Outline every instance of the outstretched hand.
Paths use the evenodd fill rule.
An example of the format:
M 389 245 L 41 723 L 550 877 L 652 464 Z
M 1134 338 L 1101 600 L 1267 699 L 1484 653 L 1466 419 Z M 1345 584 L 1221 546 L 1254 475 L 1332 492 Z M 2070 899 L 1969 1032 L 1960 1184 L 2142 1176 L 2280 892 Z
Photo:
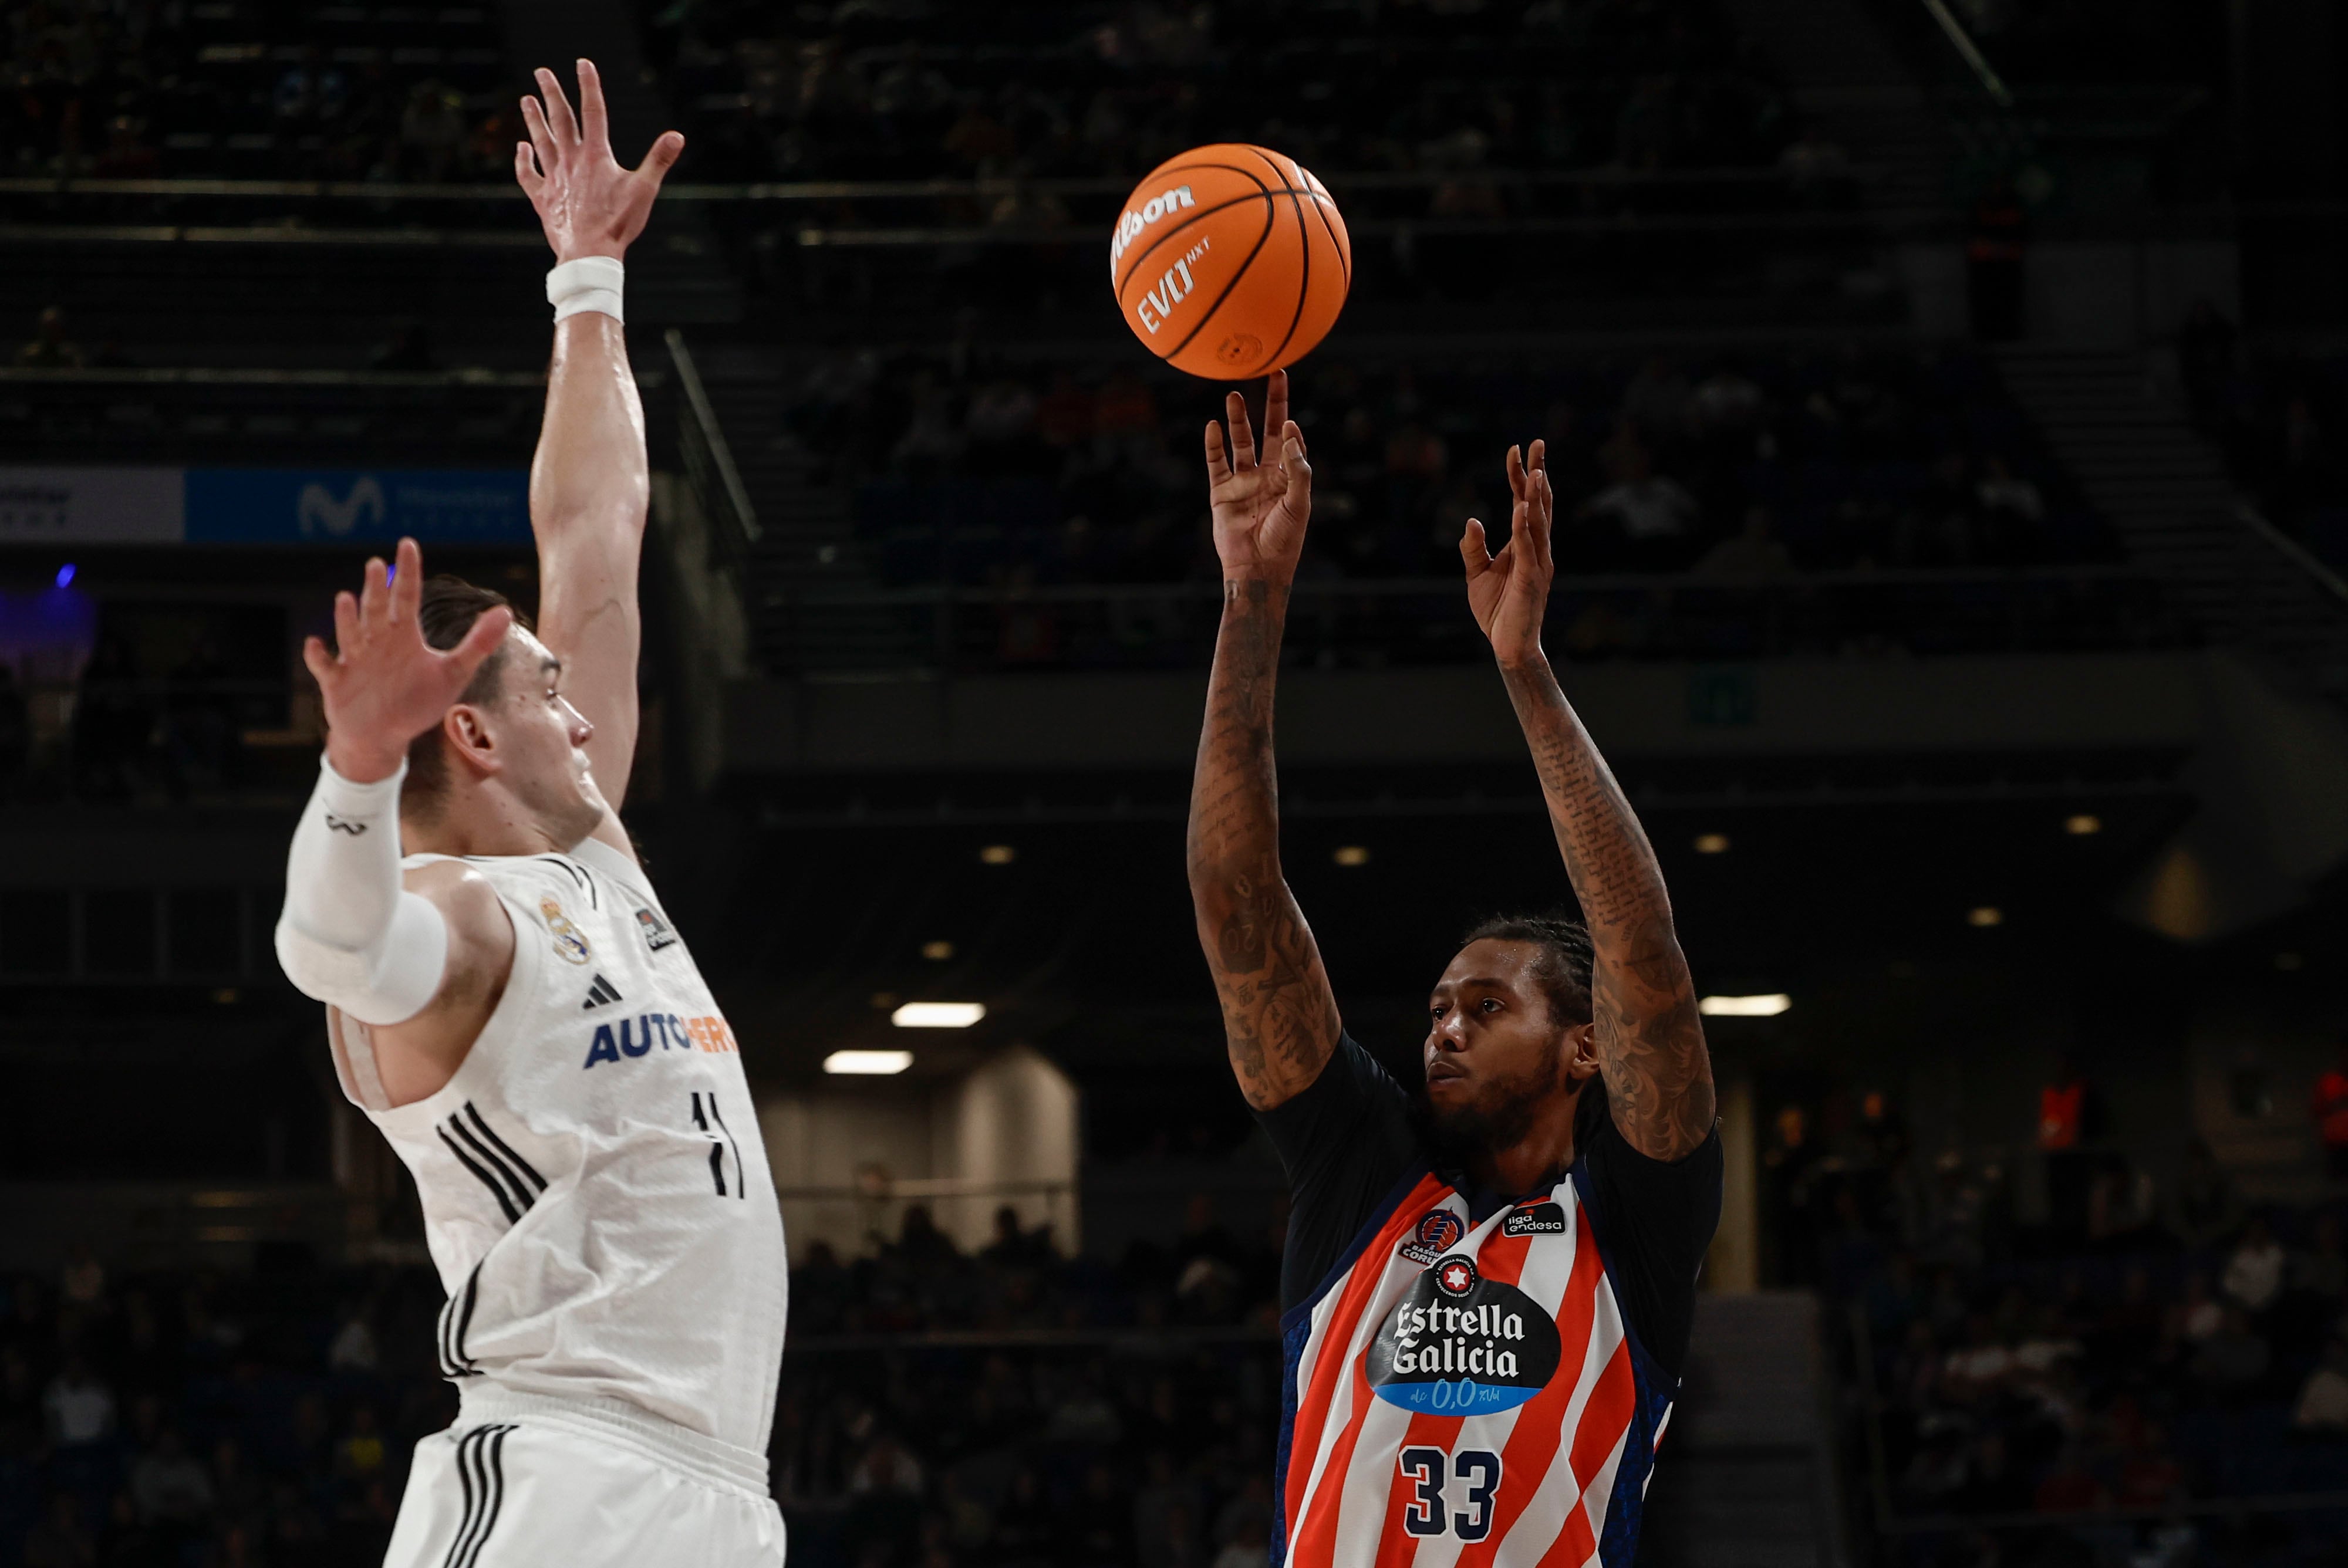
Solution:
M 593 255 L 619 259 L 644 229 L 664 178 L 684 150 L 685 138 L 674 130 L 660 135 L 637 169 L 620 167 L 611 148 L 606 108 L 598 71 L 590 60 L 576 61 L 580 95 L 580 113 L 575 117 L 553 71 L 541 67 L 535 72 L 541 97 L 521 98 L 521 109 L 530 140 L 516 144 L 516 178 L 535 208 L 559 262 Z
M 1543 657 L 1540 632 L 1554 571 L 1551 538 L 1553 497 L 1545 466 L 1545 442 L 1536 439 L 1526 455 L 1511 446 L 1506 461 L 1513 497 L 1510 538 L 1495 556 L 1489 551 L 1484 526 L 1478 518 L 1468 519 L 1460 543 L 1470 609 L 1502 665 L 1531 664 Z
M 335 609 L 336 648 L 332 651 L 314 635 L 304 641 L 304 661 L 320 686 L 328 727 L 327 757 L 336 772 L 355 782 L 372 783 L 395 774 L 414 737 L 438 725 L 513 621 L 510 610 L 499 606 L 481 614 L 458 645 L 444 651 L 426 643 L 418 621 L 423 576 L 419 548 L 413 539 L 402 538 L 396 552 L 396 572 L 378 558 L 367 561 L 362 594 L 337 593 Z
M 1311 512 L 1311 474 L 1301 428 L 1288 417 L 1288 387 L 1285 371 L 1274 371 L 1268 379 L 1265 425 L 1270 450 L 1260 462 L 1243 396 L 1236 390 L 1226 395 L 1231 452 L 1226 456 L 1224 425 L 1210 420 L 1204 433 L 1214 543 L 1226 579 L 1239 576 L 1270 576 L 1284 580 L 1293 579 Z

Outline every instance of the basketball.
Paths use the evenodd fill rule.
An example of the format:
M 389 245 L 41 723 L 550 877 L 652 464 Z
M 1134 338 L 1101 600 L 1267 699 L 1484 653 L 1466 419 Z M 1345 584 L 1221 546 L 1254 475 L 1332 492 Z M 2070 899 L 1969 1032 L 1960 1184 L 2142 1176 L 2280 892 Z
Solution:
M 1249 379 L 1293 364 L 1312 350 L 1334 325 L 1348 295 L 1353 264 L 1345 224 L 1326 188 L 1292 159 L 1254 145 L 1226 143 L 1201 146 L 1168 161 L 1144 179 L 1128 200 L 1111 239 L 1112 285 L 1128 324 L 1152 353 L 1188 374 L 1223 380 Z

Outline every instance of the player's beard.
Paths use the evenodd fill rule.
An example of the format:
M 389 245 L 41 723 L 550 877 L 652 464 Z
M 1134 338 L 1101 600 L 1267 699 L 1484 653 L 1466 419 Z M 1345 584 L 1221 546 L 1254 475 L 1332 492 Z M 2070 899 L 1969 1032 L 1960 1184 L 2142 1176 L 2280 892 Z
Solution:
M 1438 1108 L 1421 1086 L 1416 1104 L 1427 1138 L 1445 1164 L 1458 1166 L 1471 1154 L 1505 1148 L 1521 1142 L 1529 1132 L 1544 1103 L 1563 1086 L 1565 1066 L 1562 1052 L 1551 1052 L 1521 1074 L 1486 1081 L 1471 1102 Z

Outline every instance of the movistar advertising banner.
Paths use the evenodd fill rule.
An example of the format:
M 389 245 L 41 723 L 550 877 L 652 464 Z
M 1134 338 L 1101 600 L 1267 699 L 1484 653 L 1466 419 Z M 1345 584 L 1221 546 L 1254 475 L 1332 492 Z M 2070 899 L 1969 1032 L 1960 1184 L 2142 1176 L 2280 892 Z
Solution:
M 527 545 L 530 539 L 525 469 L 432 470 L 0 466 L 0 543 L 374 544 L 409 535 L 426 542 Z

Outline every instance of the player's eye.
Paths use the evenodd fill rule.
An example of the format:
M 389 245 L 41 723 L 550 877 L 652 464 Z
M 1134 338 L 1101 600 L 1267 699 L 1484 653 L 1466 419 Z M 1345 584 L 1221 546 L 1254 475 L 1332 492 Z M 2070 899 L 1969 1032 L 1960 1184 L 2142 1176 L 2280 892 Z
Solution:
M 1481 1005 L 1482 1010 L 1488 1013 L 1500 1011 L 1500 1004 L 1497 998 L 1488 998 L 1482 999 Z

